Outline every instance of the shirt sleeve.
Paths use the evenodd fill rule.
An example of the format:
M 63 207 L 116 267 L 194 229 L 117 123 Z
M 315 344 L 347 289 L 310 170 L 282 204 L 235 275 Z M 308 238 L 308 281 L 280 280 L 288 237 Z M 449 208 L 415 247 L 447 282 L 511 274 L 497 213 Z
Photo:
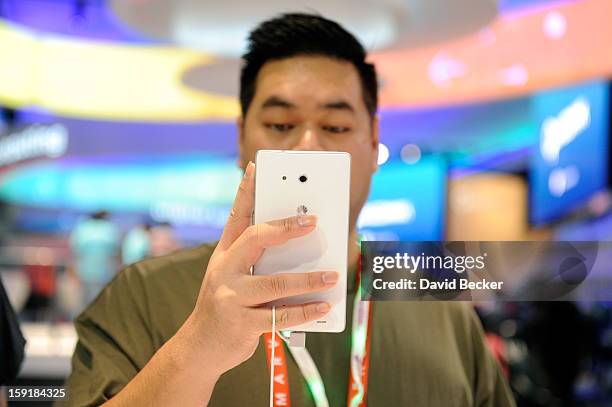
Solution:
M 146 304 L 146 295 L 141 275 L 134 265 L 125 269 L 117 275 L 84 312 L 77 317 L 75 324 L 78 340 L 72 359 L 72 370 L 67 382 L 69 399 L 57 405 L 70 406 L 94 406 L 102 404 L 120 391 L 144 366 L 153 355 L 156 348 L 150 330 L 150 318 Z
M 507 381 L 497 361 L 494 357 L 486 342 L 481 323 L 475 311 L 471 306 L 469 314 L 471 329 L 470 328 L 475 358 L 475 363 L 474 404 L 475 407 L 517 407 Z

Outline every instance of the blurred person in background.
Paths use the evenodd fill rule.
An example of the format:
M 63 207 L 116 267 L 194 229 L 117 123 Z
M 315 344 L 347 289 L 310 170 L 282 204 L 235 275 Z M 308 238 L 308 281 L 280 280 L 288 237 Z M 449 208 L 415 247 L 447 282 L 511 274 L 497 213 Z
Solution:
M 91 302 L 101 290 L 114 276 L 118 266 L 119 244 L 120 239 L 117 227 L 110 221 L 108 211 L 99 211 L 79 221 L 70 235 L 70 245 L 74 259 L 75 269 L 81 284 L 83 305 Z
M 269 301 L 329 289 L 339 280 L 337 271 L 252 276 L 249 271 L 265 249 L 311 233 L 316 225 L 316 216 L 304 215 L 251 226 L 254 185 L 254 156 L 259 149 L 347 151 L 352 155 L 351 180 L 349 255 L 348 272 L 347 329 L 337 334 L 309 333 L 306 346 L 320 372 L 329 405 L 408 406 L 515 406 L 510 390 L 485 341 L 481 326 L 471 304 L 455 302 L 374 302 L 369 334 L 372 338 L 365 399 L 349 398 L 349 380 L 351 373 L 351 323 L 360 250 L 355 222 L 368 196 L 372 175 L 378 168 L 378 88 L 374 66 L 368 62 L 362 45 L 337 23 L 316 15 L 286 14 L 262 23 L 251 33 L 242 68 L 240 86 L 241 117 L 237 121 L 239 136 L 239 165 L 245 172 L 220 241 L 134 264 L 119 274 L 75 321 L 78 338 L 68 382 L 71 405 L 146 406 L 152 405 L 201 406 L 263 406 L 269 402 L 269 375 L 263 334 L 271 331 L 272 317 Z M 278 330 L 319 318 L 330 310 L 326 302 L 291 305 L 278 309 L 276 324 Z M 286 358 L 292 405 L 314 406 L 313 396 L 293 359 Z
M 480 314 L 489 338 L 495 337 L 506 371 L 510 372 L 511 380 L 518 404 L 523 407 L 566 407 L 591 404 L 581 403 L 576 393 L 584 392 L 584 388 L 591 386 L 587 391 L 594 392 L 596 388 L 606 389 L 607 385 L 600 383 L 593 387 L 594 383 L 598 378 L 586 373 L 593 369 L 592 362 L 594 354 L 601 348 L 597 335 L 597 328 L 594 318 L 585 312 L 581 312 L 574 302 L 543 302 L 506 302 L 499 304 L 489 304 L 489 309 L 480 306 Z M 603 355 L 598 355 L 597 360 L 602 361 L 608 359 Z M 580 379 L 588 378 L 590 383 L 580 383 Z
M 148 257 L 151 251 L 151 238 L 150 236 L 151 224 L 147 222 L 143 222 L 130 229 L 123 240 L 122 247 L 122 259 L 123 265 L 129 265 L 144 259 L 144 258 Z
M 167 222 L 153 224 L 146 222 L 134 227 L 127 233 L 123 241 L 122 248 L 122 260 L 124 265 L 129 265 L 135 263 L 148 257 L 155 257 L 165 255 L 173 252 L 181 248 L 180 242 L 177 239 L 171 224 Z
M 27 276 L 30 286 L 29 295 L 23 311 L 23 317 L 28 320 L 35 321 L 53 320 L 53 300 L 56 294 L 57 288 L 57 275 L 56 268 L 53 264 L 52 251 L 40 248 L 27 250 L 24 256 L 23 272 Z M 52 256 L 49 258 L 45 258 L 45 256 Z
M 151 258 L 168 254 L 180 249 L 181 247 L 180 243 L 177 239 L 173 228 L 171 224 L 167 222 L 163 222 L 152 226 L 149 232 L 150 240 L 150 252 Z

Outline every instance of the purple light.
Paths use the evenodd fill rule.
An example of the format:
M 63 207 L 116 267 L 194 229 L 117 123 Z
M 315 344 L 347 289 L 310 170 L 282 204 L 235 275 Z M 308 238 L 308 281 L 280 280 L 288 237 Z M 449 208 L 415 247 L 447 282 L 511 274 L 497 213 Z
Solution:
M 140 34 L 121 24 L 108 7 L 106 1 L 95 1 L 77 2 L 73 0 L 2 0 L 0 7 L 0 16 L 5 19 L 43 33 L 48 33 L 85 38 L 95 40 L 135 43 L 152 43 L 157 42 Z

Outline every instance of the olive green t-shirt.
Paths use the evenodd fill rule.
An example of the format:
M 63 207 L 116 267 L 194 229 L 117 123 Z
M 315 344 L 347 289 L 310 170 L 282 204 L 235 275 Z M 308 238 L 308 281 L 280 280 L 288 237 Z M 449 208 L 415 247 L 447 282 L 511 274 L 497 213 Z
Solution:
M 375 302 L 373 306 L 370 366 L 367 405 L 371 407 L 384 406 L 490 406 L 501 407 L 514 405 L 508 386 L 484 341 L 481 326 L 469 303 L 451 302 Z M 208 261 L 215 245 L 205 245 L 137 263 L 121 271 L 96 299 L 75 321 L 78 341 L 72 360 L 72 372 L 67 382 L 70 398 L 66 405 L 82 406 L 99 405 L 117 393 L 143 368 L 158 349 L 173 336 L 193 309 Z M 336 334 L 307 333 L 306 344 L 322 376 L 330 406 L 337 407 L 346 405 L 348 381 L 352 310 L 355 291 L 354 270 L 349 270 L 346 327 L 344 332 Z M 267 406 L 269 402 L 269 375 L 264 345 L 262 339 L 256 352 L 250 359 L 221 376 L 214 389 L 209 406 Z M 291 402 L 293 406 L 314 406 L 314 402 L 291 354 L 286 351 Z

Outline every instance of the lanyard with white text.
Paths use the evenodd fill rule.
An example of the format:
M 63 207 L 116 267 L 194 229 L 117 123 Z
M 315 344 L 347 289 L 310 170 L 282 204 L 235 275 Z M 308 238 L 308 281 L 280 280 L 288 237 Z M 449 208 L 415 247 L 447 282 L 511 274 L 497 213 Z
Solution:
M 360 258 L 357 276 L 357 291 L 354 302 L 353 313 L 349 381 L 347 403 L 347 407 L 362 407 L 366 405 L 367 387 L 369 368 L 370 332 L 372 309 L 369 301 L 361 301 L 361 286 L 360 282 L 361 266 Z M 307 349 L 288 347 L 308 386 L 317 407 L 329 407 L 324 385 L 318 370 Z M 274 362 L 275 372 L 273 391 L 274 407 L 287 407 L 291 406 L 286 360 L 282 338 L 277 334 L 275 345 L 275 358 Z M 265 333 L 266 350 L 269 362 L 271 354 L 272 333 Z

